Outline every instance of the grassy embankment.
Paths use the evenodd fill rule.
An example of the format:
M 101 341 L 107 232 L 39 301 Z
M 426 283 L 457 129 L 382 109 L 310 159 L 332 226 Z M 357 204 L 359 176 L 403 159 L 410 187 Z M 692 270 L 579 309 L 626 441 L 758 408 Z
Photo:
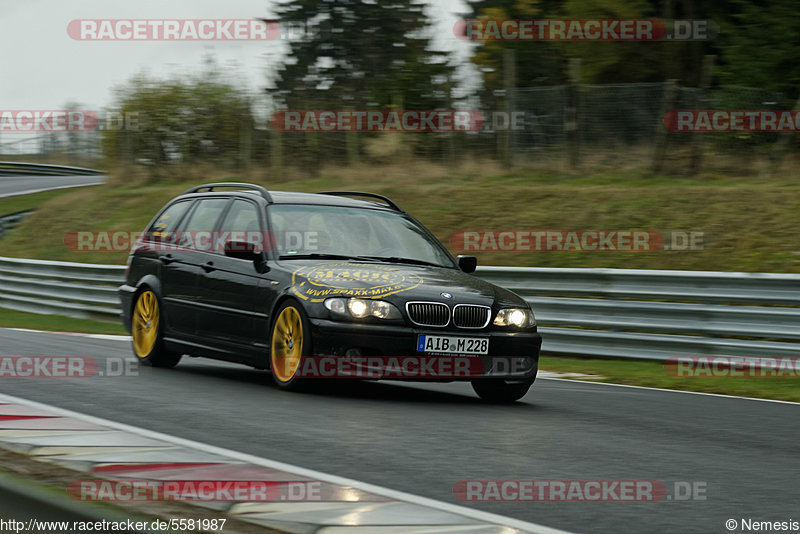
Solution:
M 478 168 L 471 172 L 443 169 L 411 165 L 407 168 L 367 169 L 323 172 L 319 177 L 287 179 L 234 177 L 230 175 L 207 173 L 202 177 L 178 177 L 169 182 L 150 184 L 113 180 L 109 185 L 35 195 L 0 199 L 0 215 L 38 205 L 42 207 L 11 235 L 0 241 L 0 255 L 97 263 L 123 264 L 127 252 L 74 252 L 64 246 L 64 234 L 80 230 L 140 231 L 167 200 L 194 184 L 217 179 L 251 179 L 275 189 L 310 191 L 333 189 L 361 189 L 388 195 L 431 229 L 446 245 L 454 232 L 461 230 L 617 230 L 696 231 L 705 233 L 706 245 L 703 251 L 599 252 L 478 252 L 480 264 L 498 265 L 712 270 L 767 272 L 800 272 L 800 240 L 796 231 L 800 226 L 800 183 L 788 175 L 767 181 L 752 177 L 650 177 L 638 172 L 605 173 L 580 178 L 553 172 L 524 171 L 490 174 Z
M 582 177 L 553 172 L 522 171 L 502 173 L 481 168 L 452 170 L 412 165 L 402 168 L 325 171 L 315 178 L 234 177 L 223 173 L 192 174 L 159 183 L 113 179 L 108 185 L 0 200 L 0 214 L 39 206 L 37 212 L 8 237 L 0 241 L 0 255 L 94 263 L 123 264 L 127 254 L 123 251 L 74 252 L 64 245 L 64 234 L 76 230 L 140 231 L 164 203 L 193 184 L 216 180 L 246 180 L 261 183 L 273 189 L 312 191 L 335 189 L 366 190 L 388 195 L 431 229 L 447 245 L 454 231 L 487 229 L 504 230 L 617 230 L 698 231 L 706 234 L 706 247 L 703 251 L 609 252 L 478 252 L 480 264 L 497 265 L 711 270 L 769 272 L 800 272 L 800 240 L 796 237 L 800 222 L 800 185 L 789 175 L 766 180 L 748 176 L 654 177 L 638 172 L 602 173 Z M 607 381 L 650 386 L 800 401 L 797 378 L 755 379 L 750 378 L 680 379 L 668 376 L 660 362 L 544 357 L 542 369 L 601 374 Z M 1 325 L 58 330 L 121 332 L 107 325 L 4 311 L 0 313 Z

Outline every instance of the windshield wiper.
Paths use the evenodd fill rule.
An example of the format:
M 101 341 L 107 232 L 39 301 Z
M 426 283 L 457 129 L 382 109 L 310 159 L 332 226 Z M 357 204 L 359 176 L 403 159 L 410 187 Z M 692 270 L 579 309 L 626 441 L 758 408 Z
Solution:
M 324 253 L 309 253 L 307 254 L 288 254 L 279 256 L 279 260 L 306 259 L 326 259 L 349 260 L 374 261 L 376 260 L 366 257 Z
M 359 256 L 358 259 L 365 259 L 375 261 L 382 261 L 392 263 L 401 263 L 418 265 L 440 267 L 446 267 L 443 265 L 419 259 L 398 257 L 394 256 L 390 257 L 374 256 Z
M 446 267 L 443 265 L 418 259 L 398 257 L 368 256 L 363 255 L 357 256 L 323 253 L 310 253 L 306 254 L 291 254 L 278 256 L 280 260 L 305 259 L 324 259 L 347 260 L 352 260 L 368 262 L 383 262 L 409 264 L 439 267 Z

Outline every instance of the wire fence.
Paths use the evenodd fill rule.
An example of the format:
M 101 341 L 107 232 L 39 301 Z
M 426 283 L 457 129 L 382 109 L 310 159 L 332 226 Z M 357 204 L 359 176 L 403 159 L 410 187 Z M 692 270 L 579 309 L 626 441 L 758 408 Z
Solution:
M 778 156 L 781 134 L 773 132 L 745 132 L 693 133 L 669 131 L 664 121 L 668 112 L 678 110 L 788 110 L 793 106 L 782 94 L 757 88 L 727 86 L 708 89 L 678 87 L 668 83 L 601 84 L 564 85 L 516 89 L 508 95 L 504 90 L 484 97 L 480 109 L 485 124 L 477 131 L 441 133 L 384 133 L 267 132 L 272 136 L 269 165 L 277 163 L 313 167 L 323 164 L 372 164 L 412 157 L 446 163 L 483 158 L 494 159 L 517 166 L 562 163 L 576 167 L 585 166 L 617 168 L 621 160 L 634 165 L 684 171 L 743 169 L 729 160 L 743 158 L 773 160 Z
M 202 162 L 237 168 L 259 166 L 276 171 L 288 166 L 307 170 L 329 165 L 401 163 L 412 158 L 447 164 L 480 159 L 500 160 L 510 166 L 561 164 L 574 167 L 617 168 L 623 160 L 639 166 L 672 171 L 710 171 L 743 168 L 734 161 L 778 161 L 792 143 L 786 134 L 771 132 L 746 132 L 692 133 L 667 131 L 664 115 L 674 110 L 789 110 L 795 106 L 783 94 L 754 87 L 722 86 L 707 89 L 680 87 L 667 82 L 596 85 L 581 84 L 520 88 L 482 96 L 479 106 L 454 102 L 453 109 L 479 110 L 484 122 L 478 131 L 425 132 L 279 131 L 266 120 L 255 120 L 251 117 L 226 122 L 224 133 L 213 119 L 202 125 L 175 117 L 169 128 L 151 132 L 146 126 L 136 131 L 115 132 L 114 142 L 104 141 L 102 128 L 91 132 L 60 132 L 32 134 L 0 132 L 0 156 L 30 155 L 39 162 L 64 156 L 72 164 L 77 157 L 101 158 L 130 165 L 147 165 Z M 404 102 L 403 109 L 414 109 L 414 102 Z

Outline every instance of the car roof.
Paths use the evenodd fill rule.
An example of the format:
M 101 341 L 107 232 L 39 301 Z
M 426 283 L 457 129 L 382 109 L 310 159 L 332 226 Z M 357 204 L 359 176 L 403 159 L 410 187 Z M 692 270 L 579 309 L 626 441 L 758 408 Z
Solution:
M 401 209 L 388 198 L 370 193 L 354 192 L 338 192 L 312 193 L 270 190 L 251 184 L 222 184 L 207 184 L 193 188 L 179 196 L 181 197 L 215 196 L 242 196 L 266 199 L 268 203 L 277 205 L 284 204 L 319 205 L 364 208 L 403 213 Z M 248 186 L 254 189 L 236 189 L 214 190 L 214 187 L 226 187 L 233 188 L 239 186 Z M 375 197 L 375 200 L 364 200 L 350 197 L 357 196 Z M 206 192 L 201 189 L 208 189 Z
M 384 203 L 371 200 L 364 200 L 342 196 L 336 196 L 328 194 L 311 193 L 278 191 L 270 191 L 274 204 L 302 204 L 325 205 L 379 209 L 390 211 L 395 211 L 388 205 Z

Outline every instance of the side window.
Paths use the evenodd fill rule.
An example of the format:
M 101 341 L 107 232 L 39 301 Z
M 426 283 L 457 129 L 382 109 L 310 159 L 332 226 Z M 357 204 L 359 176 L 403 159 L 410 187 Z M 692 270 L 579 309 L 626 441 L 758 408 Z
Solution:
M 234 231 L 238 232 L 249 231 L 258 231 L 261 229 L 258 215 L 258 209 L 256 205 L 248 201 L 236 199 L 233 203 L 221 227 L 223 231 Z
M 145 238 L 151 241 L 162 243 L 174 243 L 175 237 L 174 233 L 187 210 L 191 206 L 192 202 L 187 200 L 176 203 L 168 207 L 148 229 L 145 234 Z
M 229 241 L 243 241 L 255 244 L 259 250 L 264 250 L 264 243 L 266 233 L 262 231 L 259 215 L 259 208 L 253 203 L 245 200 L 235 199 L 221 226 L 221 238 L 222 242 Z
M 194 248 L 198 250 L 212 251 L 214 247 L 214 241 L 212 233 L 229 200 L 224 198 L 217 198 L 215 199 L 201 199 L 190 214 L 187 223 L 183 225 L 178 245 L 185 247 Z

